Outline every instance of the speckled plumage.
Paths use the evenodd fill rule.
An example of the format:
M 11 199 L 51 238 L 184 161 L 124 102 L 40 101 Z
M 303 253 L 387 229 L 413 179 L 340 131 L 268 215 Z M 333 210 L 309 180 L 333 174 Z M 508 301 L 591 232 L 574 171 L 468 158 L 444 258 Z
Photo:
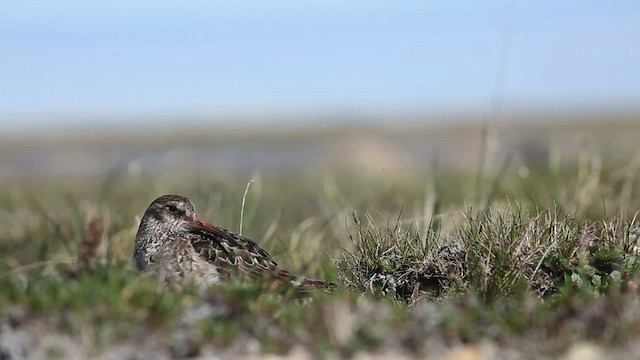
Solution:
M 185 197 L 174 195 L 164 195 L 153 201 L 144 214 L 137 232 L 133 258 L 138 269 L 156 275 L 169 284 L 179 285 L 186 281 L 193 281 L 197 284 L 203 286 L 220 283 L 235 275 L 264 280 L 276 288 L 294 288 L 296 292 L 301 293 L 315 289 L 332 289 L 334 284 L 320 280 L 311 279 L 295 275 L 280 267 L 269 254 L 253 241 L 222 228 L 211 225 L 197 216 L 194 205 Z

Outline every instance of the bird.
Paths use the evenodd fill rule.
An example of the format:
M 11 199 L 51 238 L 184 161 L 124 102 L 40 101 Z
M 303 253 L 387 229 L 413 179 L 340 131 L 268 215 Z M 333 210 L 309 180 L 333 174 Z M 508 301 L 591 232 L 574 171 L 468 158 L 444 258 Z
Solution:
M 336 287 L 335 283 L 296 275 L 281 267 L 268 253 L 252 240 L 228 230 L 211 224 L 197 215 L 194 204 L 185 197 L 177 195 L 163 195 L 154 200 L 149 206 L 141 219 L 135 239 L 133 259 L 138 270 L 154 275 L 170 286 L 180 288 L 187 282 L 193 283 L 200 288 L 207 288 L 211 285 L 224 283 L 235 277 L 263 281 L 267 285 L 269 290 L 288 291 L 292 290 L 297 295 L 305 296 L 314 290 L 332 291 Z

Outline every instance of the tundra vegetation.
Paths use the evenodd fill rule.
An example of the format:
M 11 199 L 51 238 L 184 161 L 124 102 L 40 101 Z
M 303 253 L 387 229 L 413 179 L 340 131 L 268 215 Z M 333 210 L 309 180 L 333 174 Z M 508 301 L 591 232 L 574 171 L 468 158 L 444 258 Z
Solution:
M 210 150 L 206 134 L 184 136 L 181 144 L 155 141 L 146 150 L 201 164 L 187 153 L 169 149 L 198 147 L 210 157 L 225 156 L 233 164 L 233 152 L 259 140 L 273 158 L 304 150 L 305 144 L 329 144 L 302 166 L 259 168 L 211 165 L 175 170 L 165 163 L 151 167 L 132 157 L 100 176 L 40 176 L 4 177 L 0 202 L 0 358 L 42 357 L 47 358 L 180 358 L 213 356 L 246 357 L 269 354 L 283 357 L 420 356 L 438 357 L 469 352 L 492 358 L 555 358 L 586 350 L 614 357 L 640 356 L 640 278 L 640 125 L 632 120 L 627 123 L 571 123 L 510 131 L 491 127 L 435 131 L 437 139 L 429 140 L 429 132 L 348 129 L 347 133 L 322 129 L 303 136 L 291 132 L 285 135 L 219 140 Z M 289 294 L 264 292 L 261 285 L 237 281 L 212 287 L 204 294 L 190 287 L 175 292 L 136 272 L 131 261 L 132 245 L 140 216 L 153 199 L 170 192 L 191 198 L 204 219 L 254 239 L 285 267 L 295 272 L 339 283 L 339 289 L 330 294 L 319 292 L 302 301 Z

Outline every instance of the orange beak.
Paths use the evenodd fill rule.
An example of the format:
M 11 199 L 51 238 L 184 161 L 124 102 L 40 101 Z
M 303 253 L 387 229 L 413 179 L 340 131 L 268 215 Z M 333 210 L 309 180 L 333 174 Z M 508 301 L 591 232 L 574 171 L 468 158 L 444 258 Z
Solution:
M 198 230 L 211 232 L 215 232 L 215 226 L 209 223 L 205 220 L 201 218 L 196 215 L 194 215 L 193 219 L 193 223 L 192 225 L 194 230 Z

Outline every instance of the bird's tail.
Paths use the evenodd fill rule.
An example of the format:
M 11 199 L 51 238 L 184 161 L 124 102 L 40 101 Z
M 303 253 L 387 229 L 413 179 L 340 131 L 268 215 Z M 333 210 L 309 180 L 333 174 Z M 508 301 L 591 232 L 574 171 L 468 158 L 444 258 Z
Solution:
M 295 275 L 285 270 L 280 269 L 272 284 L 272 290 L 283 290 L 288 291 L 292 290 L 297 296 L 305 296 L 312 292 L 317 290 L 329 293 L 333 292 L 337 288 L 337 284 L 328 281 L 304 277 Z
M 306 278 L 301 278 L 303 279 L 297 289 L 304 289 L 308 291 L 315 290 L 321 290 L 327 292 L 333 292 L 337 288 L 337 284 L 328 281 L 316 279 Z

